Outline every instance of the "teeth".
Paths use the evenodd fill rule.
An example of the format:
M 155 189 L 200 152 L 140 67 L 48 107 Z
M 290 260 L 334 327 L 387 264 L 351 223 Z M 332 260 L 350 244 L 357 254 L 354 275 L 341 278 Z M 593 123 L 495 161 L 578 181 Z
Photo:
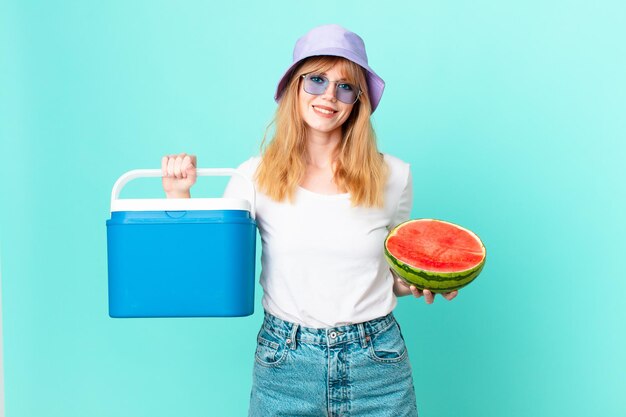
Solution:
M 330 114 L 334 113 L 334 111 L 330 111 L 325 109 L 320 109 L 322 108 L 315 107 L 316 110 L 322 113 L 326 114 Z

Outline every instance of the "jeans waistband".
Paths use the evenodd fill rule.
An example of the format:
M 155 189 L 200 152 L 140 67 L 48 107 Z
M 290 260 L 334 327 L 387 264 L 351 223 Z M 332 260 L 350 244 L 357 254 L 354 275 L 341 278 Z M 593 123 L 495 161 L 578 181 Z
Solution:
M 328 328 L 312 328 L 301 326 L 298 324 L 285 321 L 265 311 L 265 315 L 263 326 L 266 330 L 286 339 L 292 339 L 300 343 L 332 345 L 354 341 L 359 341 L 363 344 L 367 343 L 372 335 L 387 329 L 396 322 L 395 318 L 391 312 L 385 316 L 361 323 L 345 325 Z

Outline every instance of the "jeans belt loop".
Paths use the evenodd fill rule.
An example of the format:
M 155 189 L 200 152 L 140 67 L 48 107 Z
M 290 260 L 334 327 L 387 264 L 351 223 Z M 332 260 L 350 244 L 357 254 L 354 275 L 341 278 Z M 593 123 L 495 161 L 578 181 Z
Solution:
M 358 323 L 357 326 L 361 343 L 362 348 L 367 348 L 369 339 L 369 336 L 366 335 L 364 325 L 363 323 Z
M 287 342 L 290 346 L 290 350 L 295 350 L 297 346 L 297 341 L 296 343 L 297 337 L 297 333 L 299 326 L 297 323 L 294 323 L 291 330 L 290 336 Z

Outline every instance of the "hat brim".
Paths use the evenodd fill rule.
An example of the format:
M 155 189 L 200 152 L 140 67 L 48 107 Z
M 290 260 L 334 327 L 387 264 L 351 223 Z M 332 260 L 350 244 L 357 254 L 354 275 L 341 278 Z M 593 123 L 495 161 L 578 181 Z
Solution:
M 275 95 L 275 101 L 279 101 L 290 78 L 295 68 L 304 60 L 313 56 L 336 56 L 345 58 L 357 64 L 366 70 L 366 79 L 368 86 L 372 114 L 378 106 L 385 87 L 385 82 L 371 69 L 367 63 L 362 61 L 356 54 L 351 51 L 341 48 L 325 48 L 308 53 L 307 56 L 301 58 L 296 61 L 285 71 L 278 84 Z

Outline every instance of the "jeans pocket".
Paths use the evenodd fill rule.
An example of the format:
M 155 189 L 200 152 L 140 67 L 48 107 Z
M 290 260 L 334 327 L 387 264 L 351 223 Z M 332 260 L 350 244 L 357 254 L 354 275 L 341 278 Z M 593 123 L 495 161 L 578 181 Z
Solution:
M 272 334 L 265 329 L 261 329 L 257 338 L 257 345 L 255 355 L 256 362 L 267 367 L 273 367 L 277 366 L 284 361 L 288 350 L 282 340 L 278 337 Z
M 386 329 L 374 334 L 370 335 L 369 354 L 374 361 L 384 363 L 396 363 L 404 360 L 407 356 L 407 352 L 406 345 L 398 325 L 395 321 L 393 324 Z

